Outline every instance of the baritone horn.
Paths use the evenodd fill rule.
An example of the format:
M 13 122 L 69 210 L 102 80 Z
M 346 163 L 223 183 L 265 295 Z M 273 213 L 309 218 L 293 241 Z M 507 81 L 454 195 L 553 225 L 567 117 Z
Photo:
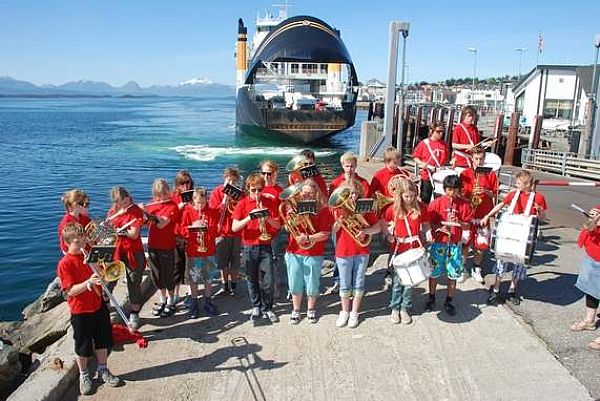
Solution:
M 387 192 L 392 196 L 388 197 L 378 191 L 375 193 L 375 210 L 380 211 L 388 205 L 394 202 L 394 198 L 399 188 L 401 181 L 407 179 L 405 174 L 400 173 L 392 176 L 388 182 L 387 187 Z
M 310 235 L 317 233 L 309 216 L 305 214 L 298 214 L 297 207 L 297 198 L 301 190 L 301 184 L 294 184 L 285 189 L 280 195 L 280 200 L 282 201 L 279 206 L 279 214 L 288 232 L 295 238 L 303 234 Z M 298 243 L 298 246 L 305 251 L 311 248 L 315 245 L 314 241 L 307 244 Z
M 361 214 L 355 212 L 355 204 L 352 199 L 353 191 L 350 187 L 343 186 L 336 189 L 331 195 L 328 201 L 328 206 L 334 209 L 339 208 L 345 210 L 348 215 L 340 217 L 339 221 L 341 226 L 353 239 L 357 244 L 363 247 L 367 247 L 371 241 L 371 235 L 366 235 L 364 239 L 360 241 L 360 231 L 364 228 L 369 227 L 369 224 Z

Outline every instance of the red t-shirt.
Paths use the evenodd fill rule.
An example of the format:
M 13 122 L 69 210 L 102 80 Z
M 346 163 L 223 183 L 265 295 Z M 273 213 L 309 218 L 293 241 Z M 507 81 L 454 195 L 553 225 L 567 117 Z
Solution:
M 310 178 L 315 181 L 322 193 L 323 198 L 327 198 L 327 193 L 328 195 L 327 189 L 327 185 L 325 180 L 320 174 Z
M 433 241 L 437 243 L 446 243 L 451 242 L 454 244 L 460 244 L 462 233 L 462 227 L 447 226 L 451 233 L 451 240 L 447 234 L 436 229 L 443 227 L 441 221 L 449 221 L 452 215 L 456 216 L 459 222 L 469 222 L 473 219 L 473 214 L 469 203 L 460 197 L 451 198 L 445 195 L 433 200 L 430 204 L 428 211 L 432 229 Z
M 441 140 L 435 141 L 427 138 L 417 144 L 413 152 L 412 156 L 429 165 L 435 167 L 441 167 L 447 164 L 449 160 L 449 154 L 447 144 Z M 429 181 L 432 179 L 426 168 L 420 168 L 420 176 L 422 180 Z M 430 152 L 426 143 L 428 143 L 432 152 Z
M 61 220 L 58 227 L 59 246 L 62 252 L 66 254 L 68 249 L 68 245 L 64 241 L 62 237 L 62 232 L 65 226 L 70 223 L 76 223 L 80 224 L 84 228 L 91 221 L 89 217 L 85 214 L 81 214 L 77 217 L 69 213 L 66 213 Z
M 336 242 L 335 257 L 351 257 L 361 255 L 367 255 L 370 253 L 369 246 L 364 247 L 359 245 L 344 229 L 340 227 L 336 234 Z M 371 212 L 363 215 L 369 225 L 372 226 L 378 222 L 377 216 Z M 332 210 L 333 215 L 336 216 L 336 211 Z
M 143 268 L 146 266 L 137 266 L 134 253 L 144 251 L 144 249 L 140 233 L 137 239 L 133 239 L 127 236 L 118 236 L 115 254 L 117 260 L 124 260 L 121 258 L 126 257 L 130 267 L 134 269 L 139 267 Z M 125 213 L 111 220 L 111 223 L 117 230 L 132 221 L 135 222 L 127 226 L 126 231 L 131 227 L 141 228 L 143 224 L 143 210 L 134 204 L 132 204 Z M 115 214 L 114 210 L 112 209 L 108 212 L 108 216 Z
M 345 178 L 343 173 L 337 177 L 331 182 L 329 190 L 329 195 L 335 191 L 340 186 L 345 183 Z M 355 179 L 358 180 L 361 185 L 363 192 L 360 196 L 365 197 L 369 196 L 370 192 L 370 187 L 368 181 L 361 177 L 357 174 L 355 174 Z
M 265 186 L 262 193 L 265 197 L 269 198 L 277 203 L 278 206 L 280 202 L 279 197 L 279 195 L 283 192 L 283 188 L 276 184 L 273 186 Z
M 543 211 L 547 211 L 547 206 L 546 201 L 544 197 L 540 192 L 536 192 L 534 196 L 533 203 L 530 213 L 528 215 L 536 214 L 539 215 Z M 521 192 L 517 201 L 514 209 L 512 214 L 524 214 L 528 201 L 530 193 L 528 192 Z M 513 189 L 502 201 L 502 203 L 510 207 L 510 205 L 517 191 Z
M 175 246 L 175 229 L 179 216 L 179 210 L 178 205 L 171 200 L 163 203 L 152 205 L 146 208 L 147 212 L 154 215 L 164 217 L 169 219 L 169 223 L 160 230 L 154 223 L 149 223 L 148 242 L 148 249 L 165 250 L 174 250 Z
M 376 172 L 373 176 L 370 186 L 370 191 L 369 196 L 374 197 L 376 192 L 378 192 L 388 197 L 391 196 L 388 190 L 388 184 L 391 178 L 399 174 L 403 176 L 410 177 L 410 171 L 403 169 L 399 168 L 395 168 L 391 169 L 386 166 Z
M 262 232 L 260 229 L 260 219 L 253 219 L 241 230 L 242 234 L 242 245 L 258 245 L 271 244 L 272 238 L 279 229 L 276 229 L 267 222 L 267 217 L 264 221 L 267 233 L 271 235 L 271 239 L 267 241 L 261 241 L 259 238 Z M 233 213 L 232 218 L 235 220 L 241 220 L 248 216 L 250 211 L 257 208 L 257 201 L 248 196 L 240 200 Z M 261 194 L 260 198 L 263 208 L 269 209 L 270 217 L 274 218 L 278 218 L 278 212 L 277 205 L 273 199 Z
M 472 168 L 468 168 L 461 173 L 460 176 L 461 187 L 463 196 L 470 202 L 475 182 L 475 172 Z M 492 191 L 494 194 L 498 192 L 499 183 L 495 172 L 492 171 L 485 174 L 479 174 L 477 181 L 482 189 Z M 492 210 L 494 206 L 494 199 L 487 194 L 481 193 L 482 201 L 473 212 L 473 219 L 480 219 L 485 216 L 488 212 Z
M 578 242 L 578 246 L 584 248 L 589 257 L 596 261 L 600 261 L 600 227 L 596 227 L 592 232 L 582 229 L 579 235 Z M 600 205 L 596 205 L 594 209 L 600 210 Z
M 387 209 L 383 218 L 388 222 L 394 221 L 394 237 L 405 238 L 412 236 L 419 236 L 422 230 L 422 224 L 429 221 L 429 218 L 427 206 L 419 202 L 419 206 L 420 212 L 418 216 L 413 213 L 409 214 L 407 221 L 410 229 L 410 235 L 406 227 L 405 218 L 396 218 L 393 206 Z M 404 243 L 404 242 L 396 244 L 392 243 L 390 249 L 393 254 L 394 250 L 398 254 L 410 249 L 420 247 L 419 242 L 415 240 L 410 243 Z
M 88 265 L 83 263 L 84 259 L 83 254 L 76 255 L 70 254 L 66 254 L 59 262 L 57 266 L 57 275 L 60 280 L 61 286 L 64 291 L 68 291 L 72 286 L 86 281 L 94 273 Z M 97 293 L 93 290 L 84 292 L 73 297 L 68 296 L 67 301 L 71 314 L 93 313 L 99 310 L 102 302 L 101 297 L 98 293 L 101 291 L 100 287 L 96 287 Z
M 180 227 L 181 218 L 183 214 L 183 209 L 191 203 L 187 202 L 185 203 L 180 207 L 179 205 L 184 202 L 183 201 L 181 193 L 182 192 L 176 191 L 171 194 L 171 198 L 174 203 L 178 206 L 180 212 L 178 215 L 174 230 L 177 237 L 181 237 L 182 236 L 181 232 Z
M 242 232 L 234 232 L 231 230 L 232 222 L 232 216 L 225 205 L 223 205 L 224 193 L 224 185 L 220 185 L 211 191 L 209 202 L 209 208 L 215 209 L 219 211 L 219 222 L 222 216 L 223 217 L 221 227 L 218 227 L 219 235 L 225 237 L 240 237 Z M 242 195 L 242 199 L 246 196 Z M 233 200 L 229 199 L 229 203 Z
M 319 211 L 317 215 L 307 214 L 306 215 L 312 223 L 312 225 L 315 229 L 315 233 L 324 232 L 331 232 L 333 222 L 331 213 L 326 206 Z M 286 252 L 300 255 L 313 256 L 324 256 L 325 243 L 328 241 L 321 241 L 317 242 L 308 250 L 301 249 L 298 245 L 294 237 L 290 234 Z M 299 218 L 303 218 L 300 215 Z
M 453 132 L 452 139 L 452 144 L 469 145 L 474 145 L 480 143 L 480 135 L 478 130 L 475 125 L 471 125 L 464 123 L 460 123 L 455 125 Z M 470 167 L 470 160 L 456 153 L 457 151 L 455 150 L 456 167 Z M 470 151 L 464 150 L 460 150 L 459 152 L 470 154 Z
M 218 235 L 217 224 L 218 226 L 219 211 L 205 206 L 202 211 L 198 211 L 195 207 L 189 205 L 184 210 L 181 220 L 180 229 L 180 233 L 186 240 L 186 255 L 189 257 L 204 257 L 213 255 L 216 251 L 215 240 Z M 207 248 L 206 252 L 200 252 L 198 249 L 199 244 L 198 239 L 200 232 L 196 231 L 190 231 L 189 228 L 197 220 L 201 220 L 208 229 L 204 234 L 204 243 Z

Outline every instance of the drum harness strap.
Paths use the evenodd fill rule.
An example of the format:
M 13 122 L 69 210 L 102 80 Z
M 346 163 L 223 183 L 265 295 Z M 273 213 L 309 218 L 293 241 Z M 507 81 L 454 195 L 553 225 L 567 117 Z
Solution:
M 471 160 L 471 156 L 468 154 L 464 152 L 458 150 L 454 150 L 455 154 L 456 154 L 466 159 L 469 168 L 473 167 L 472 166 Z M 459 124 L 464 131 L 468 139 L 471 146 L 474 146 L 474 143 L 469 133 L 469 132 L 464 125 L 464 124 L 460 123 Z
M 433 159 L 436 168 L 440 168 L 441 166 L 439 161 L 431 147 L 429 142 L 429 138 L 425 138 L 424 142 L 431 156 L 430 160 Z M 430 182 L 433 183 L 433 178 L 430 170 L 426 167 L 425 167 L 430 179 Z
M 392 262 L 396 255 L 397 256 L 400 244 L 407 244 L 417 241 L 422 249 L 423 245 L 420 239 L 419 235 L 413 235 L 409 224 L 406 215 L 403 219 L 408 235 L 407 237 L 401 237 L 394 235 L 395 246 L 393 255 L 389 261 L 389 267 L 392 267 Z
M 529 195 L 527 203 L 525 209 L 523 213 L 524 215 L 529 216 L 533 205 L 535 194 L 536 193 L 532 191 Z M 510 214 L 514 214 L 514 210 L 521 193 L 521 191 L 517 189 L 515 195 L 512 200 L 508 210 L 509 215 Z

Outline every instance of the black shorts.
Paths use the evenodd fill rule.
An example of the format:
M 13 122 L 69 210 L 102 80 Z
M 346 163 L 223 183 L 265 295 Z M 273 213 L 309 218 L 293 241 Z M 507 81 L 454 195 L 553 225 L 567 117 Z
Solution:
M 420 185 L 420 197 L 422 202 L 428 204 L 430 203 L 433 192 L 433 185 L 431 181 L 422 179 Z
M 170 291 L 174 290 L 175 286 L 174 273 L 175 266 L 174 265 L 174 258 L 175 250 L 164 250 L 148 249 L 148 261 L 151 273 L 151 278 L 156 288 L 161 289 L 166 289 Z
M 180 237 L 176 237 L 176 244 L 174 256 L 174 267 L 175 265 L 174 273 L 174 280 L 176 285 L 184 283 L 185 274 L 186 268 L 186 252 L 185 254 L 186 247 L 186 243 L 184 238 Z
M 92 357 L 95 349 L 109 349 L 112 345 L 112 332 L 109 311 L 104 303 L 98 311 L 91 313 L 86 313 L 71 315 L 71 324 L 74 330 L 75 352 L 80 357 Z

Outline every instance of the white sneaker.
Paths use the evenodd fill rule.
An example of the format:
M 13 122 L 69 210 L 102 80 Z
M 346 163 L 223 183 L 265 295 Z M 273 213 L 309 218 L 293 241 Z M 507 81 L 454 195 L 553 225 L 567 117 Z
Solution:
M 351 311 L 349 317 L 348 322 L 348 326 L 349 328 L 353 328 L 357 327 L 359 323 L 358 316 L 359 316 L 358 313 L 352 312 Z
M 253 307 L 252 310 L 250 317 L 250 320 L 254 322 L 259 321 L 257 320 L 261 317 L 260 308 L 258 307 Z
M 477 267 L 473 269 L 471 274 L 473 279 L 477 282 L 483 284 L 484 282 L 484 280 L 481 272 L 481 268 Z
M 344 327 L 348 322 L 349 317 L 349 313 L 347 312 L 341 311 L 338 316 L 337 320 L 336 321 L 336 326 L 339 327 Z

